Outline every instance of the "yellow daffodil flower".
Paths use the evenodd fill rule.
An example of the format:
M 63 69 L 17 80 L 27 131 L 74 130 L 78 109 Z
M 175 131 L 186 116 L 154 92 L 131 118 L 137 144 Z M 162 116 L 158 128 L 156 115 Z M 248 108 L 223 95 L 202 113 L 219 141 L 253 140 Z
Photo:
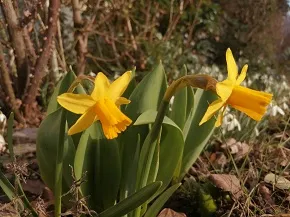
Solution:
M 95 85 L 91 95 L 82 94 L 66 93 L 58 96 L 57 100 L 60 105 L 66 109 L 72 112 L 77 114 L 81 114 L 81 116 L 73 126 L 69 129 L 68 134 L 71 135 L 78 133 L 86 129 L 95 121 L 100 120 L 104 134 L 108 139 L 112 139 L 117 137 L 119 132 L 120 133 L 123 131 L 130 125 L 132 121 L 124 114 L 120 111 L 119 106 L 123 104 L 127 104 L 131 102 L 127 98 L 121 97 L 128 85 L 131 79 L 131 71 L 128 71 L 112 83 L 108 79 L 102 72 L 98 73 L 95 79 Z
M 216 84 L 216 92 L 220 98 L 210 104 L 208 108 L 199 125 L 203 124 L 207 121 L 219 110 L 223 108 L 219 115 L 215 124 L 216 127 L 220 126 L 222 122 L 223 115 L 225 111 L 226 106 L 229 105 L 238 110 L 244 113 L 256 121 L 260 121 L 265 112 L 267 107 L 272 99 L 272 94 L 267 93 L 250 89 L 246 87 L 240 86 L 240 85 L 246 76 L 248 65 L 245 65 L 242 69 L 241 73 L 238 77 L 238 69 L 234 58 L 230 49 L 227 49 L 226 54 L 227 68 L 228 74 L 228 78 L 225 80 Z

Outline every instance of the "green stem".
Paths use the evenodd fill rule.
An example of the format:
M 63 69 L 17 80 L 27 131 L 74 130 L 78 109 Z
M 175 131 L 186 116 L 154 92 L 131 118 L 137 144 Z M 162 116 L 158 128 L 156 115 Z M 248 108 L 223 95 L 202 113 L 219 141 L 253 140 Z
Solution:
M 62 110 L 60 126 L 59 131 L 59 139 L 57 147 L 57 155 L 56 160 L 55 177 L 54 193 L 55 199 L 55 217 L 60 217 L 61 215 L 61 207 L 62 187 L 62 177 L 63 165 L 64 145 L 65 128 L 66 122 L 66 112 L 63 110 Z

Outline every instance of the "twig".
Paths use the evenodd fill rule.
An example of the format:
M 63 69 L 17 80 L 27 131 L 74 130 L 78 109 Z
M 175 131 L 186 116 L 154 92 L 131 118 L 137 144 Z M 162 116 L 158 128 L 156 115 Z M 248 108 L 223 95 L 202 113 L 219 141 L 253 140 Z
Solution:
M 127 26 L 129 33 L 132 43 L 132 46 L 135 51 L 137 51 L 137 45 L 134 35 L 133 35 L 131 22 L 129 17 L 127 14 L 126 19 Z
M 19 110 L 19 106 L 17 106 L 17 102 L 13 89 L 11 80 L 9 75 L 9 71 L 7 66 L 5 62 L 3 50 L 1 43 L 0 44 L 0 79 L 1 86 L 5 87 L 3 88 L 6 93 L 8 97 L 8 101 L 11 106 L 12 110 L 13 110 L 18 121 L 22 122 L 23 123 L 25 122 Z
M 57 32 L 59 47 L 59 54 L 61 58 L 61 65 L 63 69 L 63 71 L 67 72 L 65 71 L 67 71 L 66 65 L 66 61 L 65 57 L 63 44 L 61 32 L 60 23 L 58 19 L 57 26 Z
M 12 1 L 0 1 L 0 3 L 2 7 L 8 27 L 10 36 L 15 53 L 16 60 L 17 70 L 19 81 L 17 85 L 18 89 L 18 95 L 20 95 L 24 92 L 22 92 L 25 88 L 26 82 L 25 82 L 28 78 L 28 63 L 26 55 L 25 43 L 24 42 L 22 29 L 20 28 L 18 18 L 13 6 Z
M 61 0 L 50 0 L 49 21 L 47 32 L 47 35 L 44 42 L 41 55 L 40 56 L 36 61 L 34 77 L 33 77 L 30 85 L 26 94 L 25 95 L 24 103 L 25 111 L 25 115 L 29 117 L 30 115 L 32 103 L 34 102 L 38 93 L 38 89 L 41 83 L 41 81 L 44 75 L 44 70 L 47 65 L 51 52 L 52 45 L 57 27 L 57 23 L 59 15 L 60 1 Z
M 163 38 L 164 41 L 168 40 L 170 37 L 173 31 L 176 27 L 176 26 L 178 23 L 183 13 L 185 7 L 187 7 L 188 3 L 189 2 L 185 0 L 181 0 L 180 3 L 179 8 L 179 12 L 177 16 L 175 17 L 174 21 L 171 22 L 164 37 Z
M 195 26 L 197 22 L 197 20 L 198 14 L 202 4 L 203 0 L 199 0 L 199 1 L 196 8 L 195 13 L 195 15 L 191 25 L 189 29 L 188 40 L 187 38 L 186 46 L 189 47 L 190 43 L 191 43 L 193 31 Z

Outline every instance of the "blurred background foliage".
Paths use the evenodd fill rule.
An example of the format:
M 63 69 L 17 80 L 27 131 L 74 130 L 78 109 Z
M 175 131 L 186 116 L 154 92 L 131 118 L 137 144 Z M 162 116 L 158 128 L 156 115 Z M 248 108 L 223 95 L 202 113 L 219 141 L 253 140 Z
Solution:
M 287 31 L 288 13 L 288 3 L 284 0 L 273 1 L 269 0 L 235 0 L 231 1 L 221 0 L 200 0 L 196 1 L 184 0 L 180 1 L 170 0 L 160 0 L 158 1 L 100 1 L 96 6 L 95 1 L 89 1 L 84 5 L 82 15 L 86 19 L 90 21 L 92 14 L 96 13 L 94 28 L 90 33 L 88 39 L 88 51 L 86 55 L 87 61 L 86 72 L 93 71 L 93 72 L 104 71 L 108 73 L 115 72 L 123 72 L 129 68 L 136 66 L 139 71 L 149 71 L 157 61 L 162 60 L 169 75 L 175 76 L 184 63 L 191 70 L 195 69 L 198 64 L 216 64 L 220 66 L 225 65 L 225 51 L 228 47 L 232 48 L 235 56 L 247 58 L 252 69 L 261 71 L 267 66 L 276 69 L 281 73 L 286 73 L 288 57 L 287 50 L 290 39 Z M 73 55 L 74 48 L 73 43 L 68 43 L 66 56 L 68 64 L 75 65 L 77 60 Z M 71 24 L 69 14 L 62 14 L 63 31 L 67 30 L 65 23 Z M 71 10 L 70 1 L 64 7 L 67 11 Z M 63 35 L 69 38 L 69 31 Z
M 0 106 L 5 113 L 17 109 L 20 114 L 15 117 L 21 122 L 21 116 L 35 120 L 35 107 L 32 112 L 23 105 L 32 105 L 32 99 L 39 105 L 38 110 L 45 108 L 53 88 L 56 83 L 70 67 L 78 74 L 96 73 L 101 71 L 110 76 L 116 76 L 136 66 L 137 76 L 141 79 L 158 61 L 162 61 L 168 77 L 169 81 L 177 77 L 184 64 L 188 67 L 188 73 L 206 73 L 221 76 L 225 75 L 225 51 L 229 46 L 238 60 L 240 68 L 243 63 L 249 63 L 249 77 L 256 76 L 256 81 L 253 85 L 265 90 L 266 86 L 259 77 L 265 74 L 273 76 L 279 82 L 289 76 L 290 55 L 289 6 L 286 0 L 180 0 L 64 0 L 57 6 L 58 0 L 20 0 L 12 2 L 7 14 L 7 3 L 0 3 L 1 42 L 3 49 L 0 61 L 8 66 L 9 75 L 15 95 L 15 99 L 8 94 L 3 77 L 3 67 L 1 67 L 0 88 Z M 13 27 L 23 35 L 26 62 L 30 70 L 23 72 L 19 66 L 17 52 L 20 48 L 14 42 Z M 57 26 L 54 38 L 49 47 L 48 52 L 43 56 L 45 43 L 49 37 L 47 30 L 53 22 Z M 38 60 L 45 55 L 49 56 L 48 61 L 42 63 L 44 69 L 36 67 Z M 10 11 L 15 12 L 16 22 L 16 27 L 8 20 Z M 51 11 L 58 7 L 60 12 L 58 19 L 51 19 Z M 33 91 L 29 92 L 28 88 L 40 90 L 41 94 L 29 97 Z M 35 67 L 40 72 L 36 77 Z M 35 77 L 40 78 L 40 82 L 35 82 Z M 27 81 L 25 85 L 15 85 Z

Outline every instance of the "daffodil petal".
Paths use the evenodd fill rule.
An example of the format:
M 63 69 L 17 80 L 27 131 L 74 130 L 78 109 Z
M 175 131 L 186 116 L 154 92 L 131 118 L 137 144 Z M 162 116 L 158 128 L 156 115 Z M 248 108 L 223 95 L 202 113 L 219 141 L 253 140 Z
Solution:
M 230 96 L 231 96 L 233 88 L 234 88 L 234 83 L 230 80 L 227 79 L 221 82 L 218 82 L 216 85 L 216 91 L 218 95 L 223 101 L 227 101 Z
M 81 116 L 73 126 L 69 129 L 68 134 L 68 135 L 72 135 L 83 131 L 86 129 L 94 122 L 96 114 L 95 112 L 95 108 L 93 107 L 91 107 L 88 111 Z
M 112 83 L 109 88 L 108 93 L 109 98 L 111 98 L 114 102 L 123 94 L 131 80 L 131 71 L 128 71 L 126 72 Z
M 219 99 L 215 101 L 210 104 L 207 110 L 199 124 L 200 125 L 201 125 L 206 122 L 210 119 L 211 119 L 214 114 L 223 106 L 224 106 L 225 102 L 221 99 Z
M 224 114 L 226 110 L 226 106 L 224 106 L 222 110 L 223 111 L 220 111 L 217 119 L 215 125 L 215 127 L 219 127 L 222 123 Z
M 95 100 L 97 101 L 98 100 L 101 98 L 103 98 L 108 92 L 110 84 L 110 82 L 106 76 L 101 72 L 99 72 L 96 77 L 95 80 L 95 85 L 93 90 L 91 94 L 91 97 Z
M 245 79 L 248 67 L 247 63 L 246 65 L 243 66 L 245 67 L 243 67 L 241 72 L 236 81 L 236 85 L 240 85 L 244 80 Z
M 85 94 L 77 94 L 69 93 L 65 93 L 57 97 L 57 100 L 60 105 L 66 109 L 74 113 L 79 114 L 83 114 L 91 107 L 95 104 L 95 102 L 92 97 Z
M 120 105 L 126 104 L 129 104 L 131 101 L 126 98 L 122 97 L 119 97 L 116 101 L 115 103 L 118 108 Z
M 232 107 L 244 113 L 253 119 L 257 121 L 260 121 L 264 115 L 266 111 L 266 107 L 265 107 L 261 110 L 258 112 L 254 110 L 239 106 L 235 105 L 232 105 Z
M 228 79 L 232 81 L 232 82 L 236 81 L 237 76 L 238 74 L 238 70 L 237 65 L 233 56 L 232 52 L 230 48 L 228 48 L 226 52 L 227 72 L 228 70 Z

